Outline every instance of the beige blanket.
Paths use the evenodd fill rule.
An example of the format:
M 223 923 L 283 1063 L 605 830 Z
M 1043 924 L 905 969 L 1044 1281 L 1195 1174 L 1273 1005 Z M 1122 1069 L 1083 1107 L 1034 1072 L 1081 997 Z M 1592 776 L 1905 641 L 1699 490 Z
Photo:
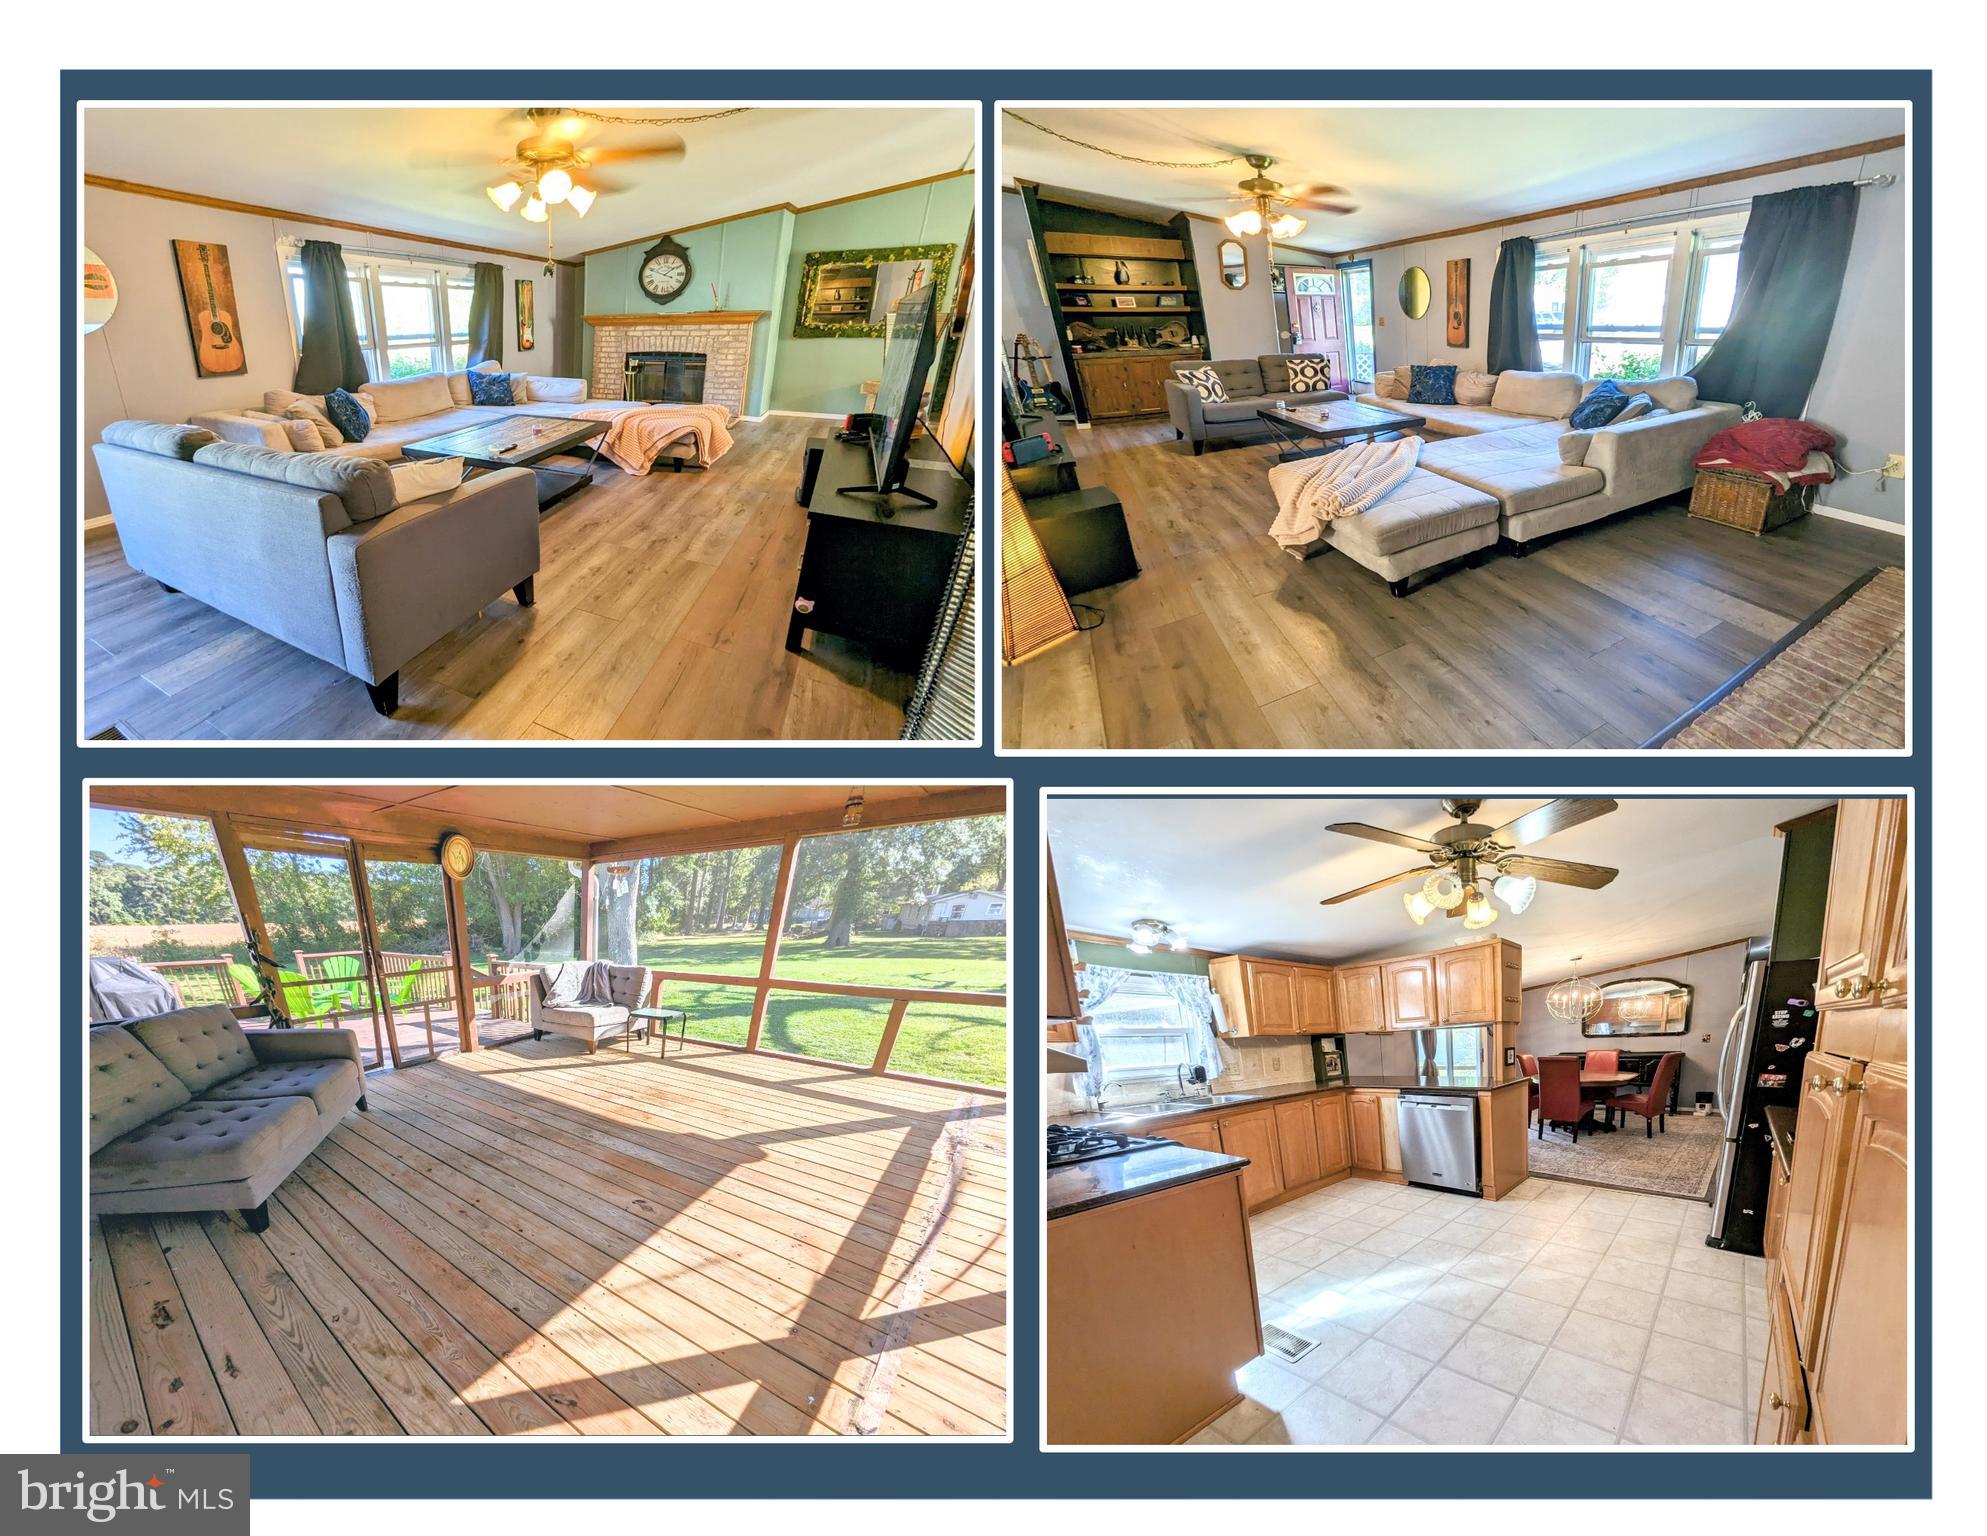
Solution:
M 579 418 L 609 422 L 609 429 L 600 443 L 600 453 L 630 475 L 647 475 L 665 447 L 688 436 L 694 449 L 694 463 L 707 468 L 734 445 L 728 427 L 732 415 L 726 407 L 707 404 L 672 404 L 621 410 L 588 410 L 575 413 Z
M 1417 466 L 1420 440 L 1411 436 L 1388 441 L 1355 444 L 1315 457 L 1279 464 L 1270 470 L 1268 478 L 1279 509 L 1269 533 L 1285 552 L 1300 560 L 1323 534 L 1327 523 L 1364 512 L 1404 483 Z

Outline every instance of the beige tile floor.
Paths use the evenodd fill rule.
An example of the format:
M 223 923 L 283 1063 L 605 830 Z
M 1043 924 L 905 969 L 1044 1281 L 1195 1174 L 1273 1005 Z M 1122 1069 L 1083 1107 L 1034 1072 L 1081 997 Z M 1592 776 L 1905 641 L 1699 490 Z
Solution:
M 1264 1318 L 1320 1343 L 1295 1365 L 1265 1354 L 1237 1373 L 1244 1401 L 1195 1439 L 1202 1444 L 1735 1444 L 1747 1440 L 1766 1344 L 1765 1261 L 1707 1248 L 1708 1206 L 1676 1199 L 1535 1179 L 1496 1203 L 1355 1178 L 1263 1213 L 1251 1222 Z

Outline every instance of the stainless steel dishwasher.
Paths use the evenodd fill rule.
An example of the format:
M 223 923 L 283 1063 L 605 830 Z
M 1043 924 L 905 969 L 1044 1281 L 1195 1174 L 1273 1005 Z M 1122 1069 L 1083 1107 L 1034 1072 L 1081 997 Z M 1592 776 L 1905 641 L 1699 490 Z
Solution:
M 1478 1163 L 1477 1104 L 1475 1095 L 1438 1095 L 1403 1092 L 1398 1095 L 1398 1127 L 1403 1173 L 1407 1183 L 1471 1194 L 1480 1194 Z

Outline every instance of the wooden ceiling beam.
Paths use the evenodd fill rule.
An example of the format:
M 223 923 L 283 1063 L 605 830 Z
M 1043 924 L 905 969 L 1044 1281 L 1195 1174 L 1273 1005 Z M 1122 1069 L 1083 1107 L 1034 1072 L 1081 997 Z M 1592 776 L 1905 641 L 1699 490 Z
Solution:
M 783 843 L 789 837 L 842 832 L 842 811 L 837 808 L 673 833 L 605 840 L 591 845 L 590 857 L 596 860 L 656 857 Z M 1005 813 L 1008 793 L 1003 783 L 936 788 L 924 796 L 866 804 L 861 823 L 863 829 Z

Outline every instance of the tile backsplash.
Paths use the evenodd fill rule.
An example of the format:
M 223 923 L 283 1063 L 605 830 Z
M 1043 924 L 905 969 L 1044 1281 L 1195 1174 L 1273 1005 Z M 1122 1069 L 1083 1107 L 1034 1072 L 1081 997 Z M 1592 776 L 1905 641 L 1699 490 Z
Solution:
M 1299 1040 L 1245 1039 L 1232 1040 L 1217 1038 L 1217 1044 L 1225 1069 L 1218 1081 L 1218 1091 L 1232 1091 L 1309 1082 L 1315 1079 L 1310 1041 L 1307 1037 Z

